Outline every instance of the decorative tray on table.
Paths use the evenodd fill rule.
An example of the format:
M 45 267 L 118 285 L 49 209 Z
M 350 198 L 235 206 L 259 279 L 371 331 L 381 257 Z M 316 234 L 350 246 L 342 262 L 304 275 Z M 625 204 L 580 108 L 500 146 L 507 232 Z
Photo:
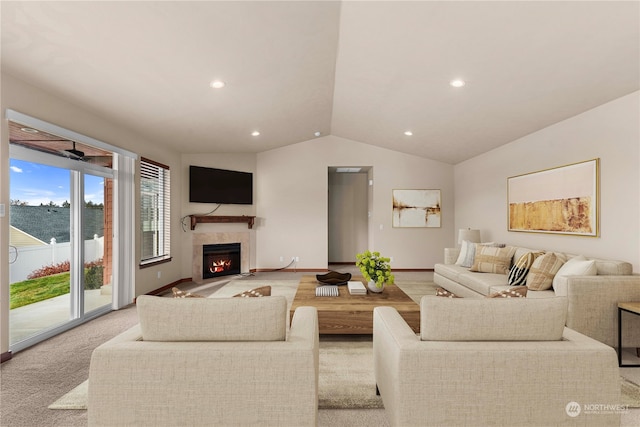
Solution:
M 349 273 L 341 273 L 334 271 L 330 271 L 325 274 L 320 274 L 316 275 L 317 281 L 324 285 L 346 285 L 353 276 Z

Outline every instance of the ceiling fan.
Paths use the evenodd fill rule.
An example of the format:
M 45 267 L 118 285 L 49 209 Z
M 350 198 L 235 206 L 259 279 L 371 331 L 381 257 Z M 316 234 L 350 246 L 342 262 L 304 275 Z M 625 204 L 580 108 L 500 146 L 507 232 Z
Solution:
M 73 148 L 64 150 L 59 150 L 60 153 L 67 157 L 71 159 L 83 161 L 85 160 L 85 154 L 83 151 L 79 150 L 76 149 L 76 142 L 72 140 L 73 146 Z

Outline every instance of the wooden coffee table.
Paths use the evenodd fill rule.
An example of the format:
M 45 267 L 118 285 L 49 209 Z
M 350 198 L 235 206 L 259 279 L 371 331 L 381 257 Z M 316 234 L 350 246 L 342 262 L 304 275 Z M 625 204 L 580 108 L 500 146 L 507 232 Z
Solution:
M 303 306 L 312 306 L 317 308 L 320 334 L 373 334 L 373 309 L 378 306 L 389 306 L 394 307 L 414 331 L 419 334 L 420 318 L 420 307 L 398 287 L 394 285 L 386 286 L 383 292 L 378 294 L 368 291 L 367 295 L 350 295 L 346 285 L 339 287 L 339 297 L 315 297 L 315 289 L 319 284 L 314 276 L 302 276 L 290 310 L 291 318 L 296 308 Z M 365 283 L 363 278 L 355 277 L 351 280 L 358 280 Z

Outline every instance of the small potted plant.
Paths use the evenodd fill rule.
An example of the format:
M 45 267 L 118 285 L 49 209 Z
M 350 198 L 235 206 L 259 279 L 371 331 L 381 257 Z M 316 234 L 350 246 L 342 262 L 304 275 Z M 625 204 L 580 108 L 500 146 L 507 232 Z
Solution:
M 356 255 L 356 265 L 360 270 L 364 277 L 368 282 L 368 288 L 373 292 L 377 292 L 378 293 L 383 291 L 385 284 L 394 284 L 394 277 L 391 273 L 390 258 L 382 257 L 378 251 L 372 252 L 368 250 L 364 252 Z

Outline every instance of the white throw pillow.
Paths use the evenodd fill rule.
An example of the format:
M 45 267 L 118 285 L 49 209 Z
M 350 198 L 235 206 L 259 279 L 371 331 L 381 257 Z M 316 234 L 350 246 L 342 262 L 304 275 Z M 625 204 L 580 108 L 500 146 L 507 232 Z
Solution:
M 463 240 L 461 245 L 461 249 L 458 257 L 455 263 L 457 265 L 468 268 L 473 264 L 473 260 L 475 255 L 475 244 L 467 240 Z
M 455 264 L 463 267 L 468 268 L 472 267 L 475 257 L 477 244 L 466 240 L 463 240 L 460 252 Z M 484 243 L 479 243 L 479 245 L 485 246 L 494 245 L 494 242 L 488 242 Z
M 580 255 L 570 259 L 565 263 L 562 266 L 558 271 L 555 276 L 553 282 L 555 288 L 557 280 L 556 278 L 560 276 L 568 276 L 597 275 L 597 268 L 595 264 L 595 260 L 587 260 L 584 256 Z

